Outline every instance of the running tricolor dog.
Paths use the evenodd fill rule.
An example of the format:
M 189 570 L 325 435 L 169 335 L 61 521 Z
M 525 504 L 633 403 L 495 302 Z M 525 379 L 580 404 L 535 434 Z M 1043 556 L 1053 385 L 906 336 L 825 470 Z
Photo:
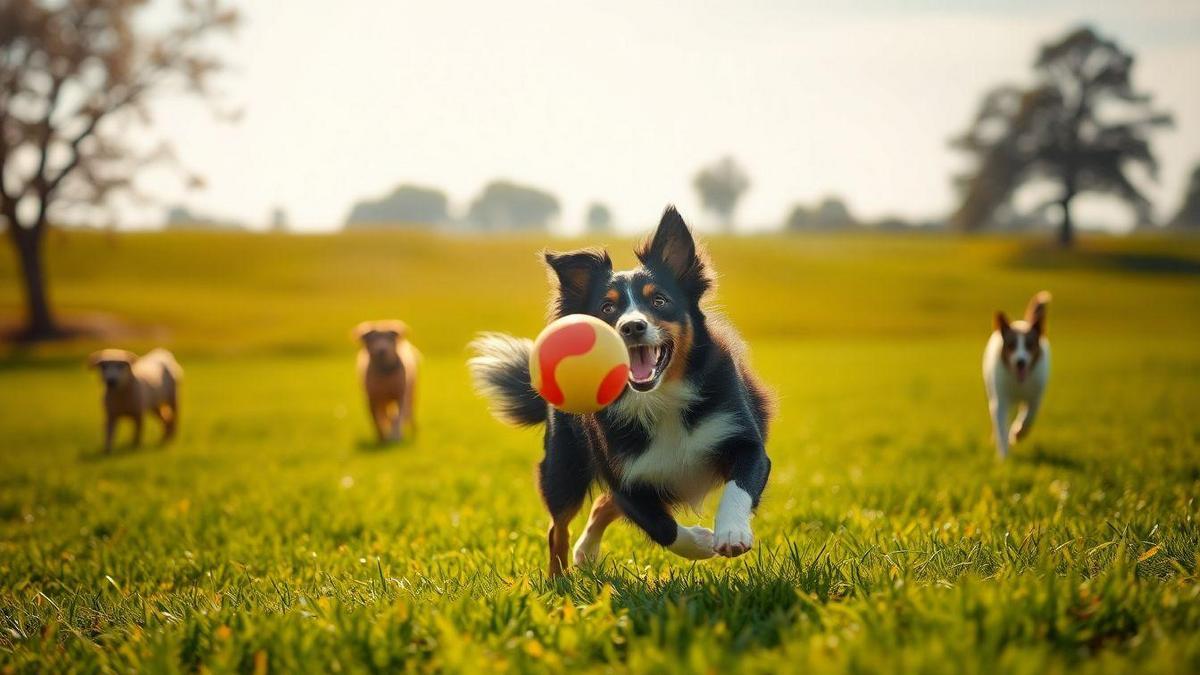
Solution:
M 544 253 L 552 276 L 552 318 L 578 313 L 594 316 L 614 327 L 625 342 L 630 360 L 627 386 L 613 404 L 593 415 L 572 415 L 552 408 L 531 388 L 529 368 L 530 341 L 491 333 L 476 340 L 470 366 L 477 387 L 491 401 L 493 411 L 502 421 L 521 426 L 545 424 L 544 455 L 538 474 L 540 491 L 552 518 L 549 533 L 549 575 L 561 575 L 568 565 L 570 543 L 568 527 L 594 485 L 600 488 L 585 530 L 574 546 L 573 559 L 577 565 L 597 558 L 604 529 L 622 515 L 644 531 L 654 542 L 687 559 L 742 555 L 753 546 L 750 519 L 765 489 L 771 465 L 764 448 L 773 404 L 767 392 L 750 371 L 740 338 L 731 326 L 704 306 L 714 290 L 715 273 L 678 212 L 669 206 L 654 234 L 635 251 L 642 264 L 629 271 L 614 271 L 607 251 L 596 249 Z M 673 514 L 680 505 L 699 506 L 708 493 L 723 483 L 724 489 L 713 529 L 679 524 Z
M 1046 333 L 1046 310 L 1051 298 L 1050 293 L 1042 290 L 1030 300 L 1023 320 L 1010 321 L 1003 311 L 997 311 L 994 316 L 994 329 L 985 348 L 983 360 L 983 375 L 997 452 L 1002 459 L 1008 456 L 1009 447 L 1027 436 L 1032 428 L 1040 407 L 1050 371 L 1050 345 Z M 1009 413 L 1017 410 L 1011 429 L 1006 429 Z

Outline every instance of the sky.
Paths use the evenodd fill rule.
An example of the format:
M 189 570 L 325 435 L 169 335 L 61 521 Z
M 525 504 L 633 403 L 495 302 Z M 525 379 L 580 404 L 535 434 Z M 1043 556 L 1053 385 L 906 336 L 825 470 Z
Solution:
M 776 226 L 794 204 L 840 194 L 859 218 L 939 219 L 955 206 L 951 178 L 966 162 L 946 141 L 966 128 L 984 92 L 1000 83 L 1030 83 L 1037 47 L 1086 21 L 1136 54 L 1135 83 L 1175 116 L 1176 126 L 1154 137 L 1162 173 L 1148 189 L 1161 219 L 1177 209 L 1187 174 L 1200 157 L 1200 2 L 845 2 L 660 2 L 655 0 L 458 2 L 251 0 L 241 4 L 243 23 L 235 37 L 215 43 L 231 67 L 218 80 L 221 108 L 240 111 L 236 123 L 213 114 L 213 107 L 173 93 L 158 100 L 153 133 L 172 142 L 183 162 L 207 180 L 204 189 L 189 191 L 165 173 L 146 176 L 141 186 L 164 203 L 181 203 L 203 213 L 265 228 L 271 208 L 282 205 L 297 230 L 327 230 L 340 226 L 355 200 L 384 194 L 402 182 L 443 188 L 459 214 L 486 182 L 503 176 L 556 193 L 563 206 L 558 232 L 577 231 L 590 201 L 609 204 L 622 230 L 644 230 L 672 202 L 702 228 L 713 221 L 701 211 L 690 180 L 699 167 L 730 154 L 744 166 L 753 181 L 738 210 L 738 226 L 748 230 Z M 1084 198 L 1078 219 L 1115 228 L 1129 225 L 1133 214 L 1109 197 Z M 125 206 L 119 216 L 124 227 L 160 224 L 161 208 Z

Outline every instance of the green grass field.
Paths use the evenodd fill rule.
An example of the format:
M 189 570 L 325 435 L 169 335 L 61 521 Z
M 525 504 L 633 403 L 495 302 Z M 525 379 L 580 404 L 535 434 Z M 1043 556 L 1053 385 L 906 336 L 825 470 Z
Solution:
M 519 671 L 1057 673 L 1200 671 L 1200 246 L 1200 240 L 1094 239 L 1068 255 L 1027 240 L 863 236 L 718 240 L 711 247 L 721 277 L 719 303 L 750 341 L 754 365 L 779 394 L 781 410 L 768 447 L 776 468 L 755 524 L 756 549 L 742 558 L 691 563 L 657 550 L 628 524 L 609 530 L 603 564 L 554 583 L 544 578 L 546 518 L 533 484 L 540 435 L 499 426 L 469 390 L 464 345 L 478 329 L 533 335 L 542 325 L 547 285 L 534 251 L 549 242 L 533 239 L 462 240 L 390 233 L 298 237 L 199 233 L 107 235 L 60 231 L 50 240 L 54 298 L 68 316 L 124 327 L 116 345 L 142 350 L 158 343 L 175 350 L 185 369 L 181 437 L 175 445 L 101 454 L 100 385 L 82 363 L 95 340 L 11 352 L 0 360 L 0 672 L 109 671 Z M 990 447 L 979 363 L 993 308 L 1019 313 L 1031 292 L 1054 291 L 1049 321 L 1055 364 L 1044 412 L 1032 437 L 1001 465 Z M 394 316 L 407 320 L 426 359 L 419 404 L 420 436 L 400 447 L 375 447 L 354 374 L 350 327 L 361 319 Z M 0 319 L 20 313 L 12 259 L 0 253 Z M 714 501 L 683 520 L 711 524 Z M 613 247 L 619 265 L 632 262 L 627 240 Z

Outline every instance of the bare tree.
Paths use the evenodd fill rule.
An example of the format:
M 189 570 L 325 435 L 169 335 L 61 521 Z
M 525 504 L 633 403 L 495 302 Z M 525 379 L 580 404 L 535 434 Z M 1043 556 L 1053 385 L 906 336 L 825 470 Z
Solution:
M 700 170 L 694 178 L 693 185 L 699 194 L 704 208 L 720 218 L 726 231 L 733 231 L 733 217 L 737 204 L 741 197 L 750 187 L 750 179 L 740 165 L 731 157 L 725 157 L 713 164 Z
M 27 311 L 24 339 L 47 339 L 63 333 L 48 300 L 43 248 L 49 218 L 61 204 L 101 205 L 115 193 L 131 191 L 134 174 L 150 162 L 170 157 L 170 148 L 138 149 L 118 127 L 150 123 L 148 100 L 174 86 L 200 96 L 210 95 L 209 80 L 222 66 L 204 43 L 211 34 L 232 30 L 238 14 L 215 0 L 183 0 L 174 24 L 156 35 L 141 31 L 137 25 L 140 13 L 150 5 L 146 0 L 3 0 L 0 4 L 0 218 L 19 259 Z
M 1007 204 L 1018 187 L 1033 180 L 1057 183 L 1060 189 L 1052 202 L 1061 211 L 1060 243 L 1070 245 L 1075 234 L 1071 206 L 1077 194 L 1087 191 L 1112 193 L 1131 204 L 1140 222 L 1150 219 L 1150 203 L 1127 174 L 1128 165 L 1141 164 L 1153 178 L 1158 167 L 1151 150 L 1148 134 L 1155 128 L 1171 124 L 1171 116 L 1150 109 L 1150 96 L 1135 90 L 1131 80 L 1134 57 L 1114 42 L 1083 26 L 1042 49 L 1035 64 L 1040 82 L 1034 88 L 1000 87 L 987 95 L 970 129 L 953 144 L 978 158 L 976 171 L 960 179 L 964 200 L 952 218 L 960 229 L 971 230 L 984 226 L 997 209 Z

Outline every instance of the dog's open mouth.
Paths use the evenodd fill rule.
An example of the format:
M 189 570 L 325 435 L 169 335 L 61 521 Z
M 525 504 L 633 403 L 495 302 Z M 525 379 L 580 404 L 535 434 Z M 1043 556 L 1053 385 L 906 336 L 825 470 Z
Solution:
M 652 390 L 657 384 L 670 361 L 672 351 L 670 343 L 666 342 L 657 345 L 636 345 L 628 347 L 630 361 L 629 384 L 635 391 L 644 392 Z

